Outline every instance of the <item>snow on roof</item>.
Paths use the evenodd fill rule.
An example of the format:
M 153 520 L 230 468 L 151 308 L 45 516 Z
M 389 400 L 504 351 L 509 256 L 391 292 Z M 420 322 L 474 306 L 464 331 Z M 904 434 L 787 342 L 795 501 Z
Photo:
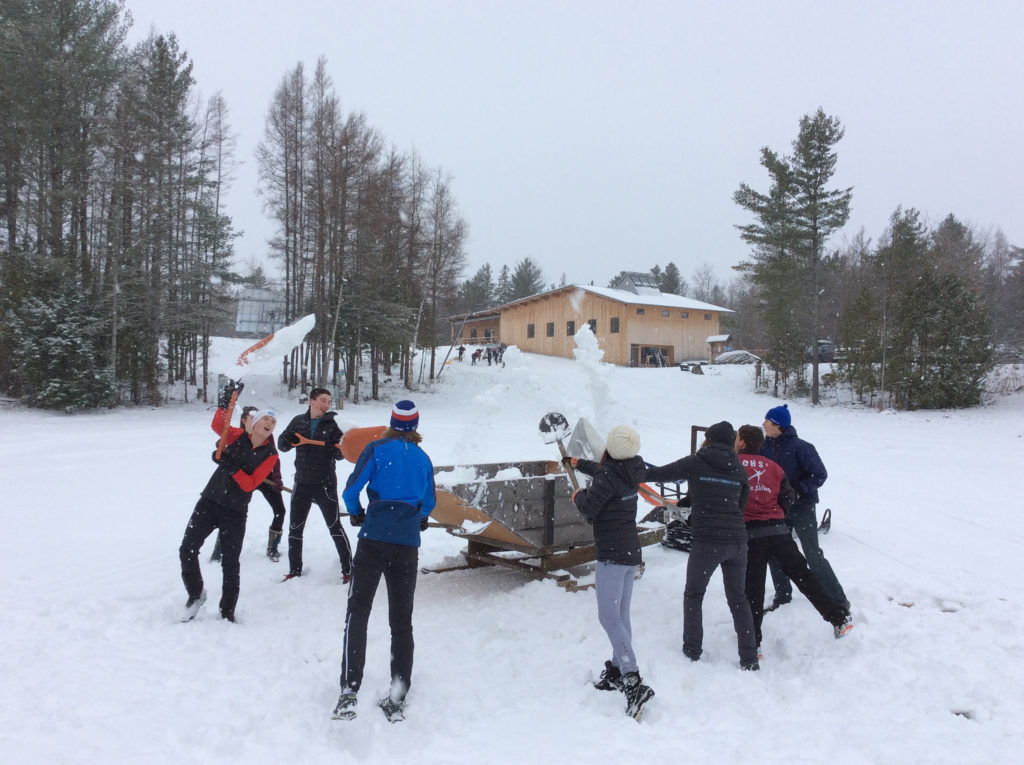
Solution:
M 657 306 L 690 310 L 728 312 L 734 312 L 729 309 L 682 296 L 657 292 L 653 294 L 644 294 L 638 295 L 624 290 L 586 285 L 574 285 L 575 287 L 627 304 Z
M 708 337 L 706 343 L 727 342 L 731 339 L 731 335 L 727 334 L 722 334 L 718 335 L 713 335 Z

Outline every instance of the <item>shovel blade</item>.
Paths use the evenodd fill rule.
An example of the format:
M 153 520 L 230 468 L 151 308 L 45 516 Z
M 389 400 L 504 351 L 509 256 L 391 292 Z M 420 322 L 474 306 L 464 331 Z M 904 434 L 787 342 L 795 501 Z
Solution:
M 545 443 L 552 443 L 563 439 L 569 434 L 569 425 L 564 415 L 557 412 L 552 412 L 542 416 L 539 426 L 541 436 Z

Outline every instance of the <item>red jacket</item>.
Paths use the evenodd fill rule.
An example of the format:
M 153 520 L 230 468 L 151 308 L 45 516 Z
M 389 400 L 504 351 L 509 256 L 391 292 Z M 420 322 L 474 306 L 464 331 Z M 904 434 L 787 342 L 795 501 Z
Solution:
M 793 503 L 793 491 L 781 466 L 767 457 L 754 454 L 741 453 L 736 456 L 747 472 L 750 490 L 744 514 L 744 522 L 759 521 L 784 520 L 786 508 Z
M 231 476 L 243 492 L 251 494 L 278 466 L 279 460 L 271 437 L 260 447 L 252 447 L 251 440 L 248 445 L 255 457 L 263 457 L 256 463 L 249 461 L 249 466 L 256 467 L 251 473 L 242 468 L 233 472 Z M 220 436 L 226 422 L 227 410 L 219 408 L 215 412 L 211 425 L 212 429 Z M 225 449 L 235 443 L 246 431 L 242 428 L 229 426 L 224 443 Z M 269 453 L 265 447 L 269 444 Z

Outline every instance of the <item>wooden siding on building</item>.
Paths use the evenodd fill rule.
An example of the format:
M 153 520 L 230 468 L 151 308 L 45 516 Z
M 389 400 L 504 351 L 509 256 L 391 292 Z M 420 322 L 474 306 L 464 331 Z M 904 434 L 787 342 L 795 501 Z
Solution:
M 706 359 L 708 355 L 707 337 L 719 333 L 719 315 L 718 311 L 675 308 L 639 303 L 625 303 L 581 289 L 566 288 L 501 307 L 499 331 L 501 342 L 517 346 L 523 351 L 572 358 L 575 347 L 573 336 L 583 324 L 593 321 L 599 345 L 605 352 L 604 361 L 618 365 L 641 363 L 633 349 L 644 348 L 665 348 L 664 362 L 670 364 L 686 359 Z M 618 319 L 618 332 L 612 332 L 612 319 Z M 532 324 L 534 328 L 533 337 L 529 337 L 528 327 Z M 549 323 L 553 330 L 549 337 Z

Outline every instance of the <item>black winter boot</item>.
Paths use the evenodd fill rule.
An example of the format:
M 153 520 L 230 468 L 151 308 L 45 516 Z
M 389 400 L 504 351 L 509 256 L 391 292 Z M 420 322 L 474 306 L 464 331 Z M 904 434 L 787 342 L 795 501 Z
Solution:
M 643 684 L 639 672 L 629 672 L 622 676 L 623 691 L 626 697 L 626 713 L 638 721 L 641 717 L 644 705 L 655 695 L 653 689 Z
M 598 680 L 593 684 L 596 689 L 607 691 L 622 690 L 623 685 L 622 676 L 620 669 L 613 665 L 611 661 L 605 661 L 605 668 L 602 672 Z
M 279 545 L 282 535 L 282 533 L 271 529 L 269 532 L 268 544 L 266 553 L 268 558 L 273 561 L 276 562 L 280 560 Z

